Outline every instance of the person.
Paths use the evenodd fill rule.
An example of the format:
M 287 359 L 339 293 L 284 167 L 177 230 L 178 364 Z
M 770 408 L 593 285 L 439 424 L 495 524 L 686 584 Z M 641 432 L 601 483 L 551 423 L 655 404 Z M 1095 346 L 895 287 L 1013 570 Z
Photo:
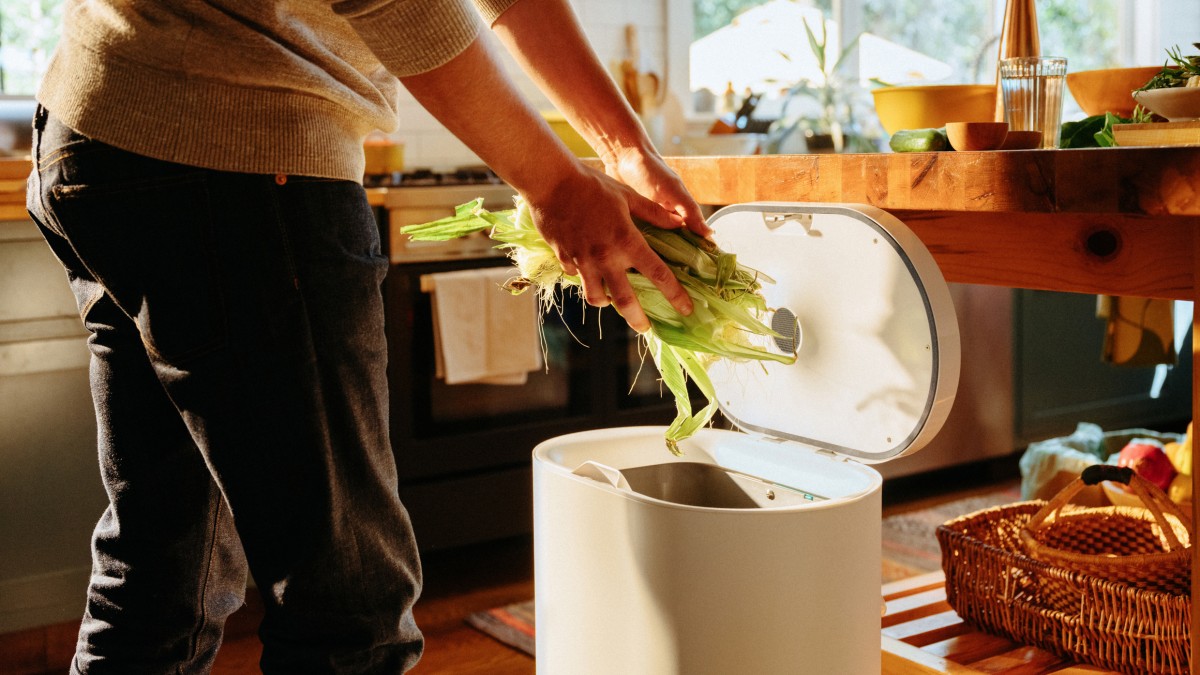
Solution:
M 647 275 L 682 312 L 690 311 L 689 297 L 637 233 L 632 219 L 707 233 L 697 205 L 654 148 L 588 44 L 567 0 L 433 0 L 177 0 L 157 2 L 67 0 L 62 38 L 39 89 L 28 209 L 63 265 L 88 331 L 101 475 L 109 501 L 92 537 L 93 565 L 72 673 L 197 673 L 212 667 L 225 619 L 243 603 L 249 573 L 264 601 L 261 669 L 270 673 L 397 673 L 413 667 L 424 645 L 411 611 L 421 587 L 420 563 L 407 514 L 397 496 L 395 460 L 388 436 L 386 358 L 380 285 L 388 267 L 361 183 L 365 135 L 395 129 L 397 93 L 402 86 L 528 200 L 539 228 L 569 273 L 579 273 L 587 303 L 613 306 L 639 331 L 648 326 L 625 275 L 631 267 Z M 570 155 L 507 76 L 486 29 L 487 25 L 600 154 L 602 171 Z

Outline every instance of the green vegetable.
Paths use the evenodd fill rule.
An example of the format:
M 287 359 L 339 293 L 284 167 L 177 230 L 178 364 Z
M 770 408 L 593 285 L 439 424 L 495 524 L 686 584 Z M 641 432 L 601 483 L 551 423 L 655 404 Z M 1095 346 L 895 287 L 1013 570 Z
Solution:
M 773 282 L 768 276 L 737 263 L 735 254 L 721 251 L 715 244 L 687 230 L 665 230 L 639 221 L 638 226 L 651 248 L 666 262 L 693 301 L 694 310 L 688 317 L 679 313 L 651 281 L 633 271 L 627 277 L 652 327 L 642 337 L 665 385 L 675 398 L 677 415 L 664 436 L 669 450 L 679 455 L 678 443 L 709 423 L 717 408 L 714 389 L 705 367 L 717 358 L 795 362 L 795 355 L 776 354 L 760 344 L 780 335 L 761 320 L 770 313 L 760 292 L 761 284 Z M 403 227 L 401 231 L 416 240 L 447 240 L 486 230 L 512 258 L 522 276 L 505 285 L 513 294 L 534 287 L 547 307 L 557 304 L 558 288 L 579 287 L 580 278 L 564 274 L 556 256 L 536 228 L 526 203 L 518 197 L 514 211 L 488 212 L 479 199 L 456 207 L 455 215 L 428 223 Z M 693 412 L 687 385 L 689 377 L 709 402 L 701 411 Z
M 944 128 L 929 128 L 925 129 L 901 130 L 892 135 L 888 145 L 896 152 L 927 152 L 948 150 L 950 145 Z
M 1190 77 L 1200 75 L 1200 55 L 1183 56 L 1179 46 L 1167 50 L 1168 58 L 1175 64 L 1165 63 L 1162 69 L 1137 91 L 1184 86 Z M 1194 46 L 1200 47 L 1200 42 Z
M 1118 124 L 1129 123 L 1130 119 L 1123 118 L 1111 112 L 1107 112 L 1104 116 L 1104 121 L 1102 129 L 1094 135 L 1096 142 L 1099 147 L 1116 147 L 1115 136 L 1113 132 L 1113 127 Z
M 1060 149 L 1072 149 L 1096 147 L 1112 147 L 1116 145 L 1113 127 L 1118 124 L 1150 122 L 1151 114 L 1140 106 L 1136 106 L 1130 118 L 1124 118 L 1110 112 L 1087 117 L 1081 120 L 1062 123 L 1060 134 Z
M 1106 126 L 1106 114 L 1100 114 L 1087 117 L 1081 120 L 1064 122 L 1061 127 L 1059 148 L 1072 149 L 1096 147 L 1101 147 L 1097 141 L 1097 136 Z

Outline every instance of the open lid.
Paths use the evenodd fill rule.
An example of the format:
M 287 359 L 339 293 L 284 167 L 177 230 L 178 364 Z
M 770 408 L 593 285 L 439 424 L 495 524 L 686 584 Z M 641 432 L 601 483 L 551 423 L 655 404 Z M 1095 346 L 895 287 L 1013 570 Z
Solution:
M 940 429 L 953 402 L 959 376 L 960 350 L 958 327 L 949 290 L 934 260 L 920 240 L 900 220 L 872 206 L 789 203 L 752 203 L 723 208 L 708 219 L 720 248 L 737 254 L 738 262 L 771 276 L 775 283 L 762 284 L 768 307 L 775 310 L 770 323 L 783 337 L 764 339 L 771 350 L 797 353 L 796 363 L 716 361 L 708 370 L 725 417 L 744 431 L 800 442 L 872 463 L 908 454 L 925 445 Z

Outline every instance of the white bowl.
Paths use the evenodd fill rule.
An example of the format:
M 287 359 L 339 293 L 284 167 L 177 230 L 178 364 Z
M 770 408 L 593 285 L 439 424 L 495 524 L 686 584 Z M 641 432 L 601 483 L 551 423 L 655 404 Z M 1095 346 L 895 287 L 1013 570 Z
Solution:
M 1133 92 L 1134 99 L 1145 108 L 1173 122 L 1200 120 L 1200 87 L 1172 87 Z
M 1121 484 L 1110 481 L 1101 481 L 1101 486 L 1105 495 L 1113 505 L 1120 506 L 1145 507 L 1144 503 L 1133 492 L 1128 490 Z

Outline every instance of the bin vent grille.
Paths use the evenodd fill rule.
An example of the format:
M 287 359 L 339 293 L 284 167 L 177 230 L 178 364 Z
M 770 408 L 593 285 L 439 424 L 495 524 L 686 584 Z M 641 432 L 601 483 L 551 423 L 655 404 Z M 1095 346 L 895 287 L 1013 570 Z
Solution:
M 787 308 L 778 308 L 771 316 L 771 328 L 779 335 L 773 339 L 777 347 L 785 354 L 797 354 L 800 344 L 800 329 L 796 315 Z

